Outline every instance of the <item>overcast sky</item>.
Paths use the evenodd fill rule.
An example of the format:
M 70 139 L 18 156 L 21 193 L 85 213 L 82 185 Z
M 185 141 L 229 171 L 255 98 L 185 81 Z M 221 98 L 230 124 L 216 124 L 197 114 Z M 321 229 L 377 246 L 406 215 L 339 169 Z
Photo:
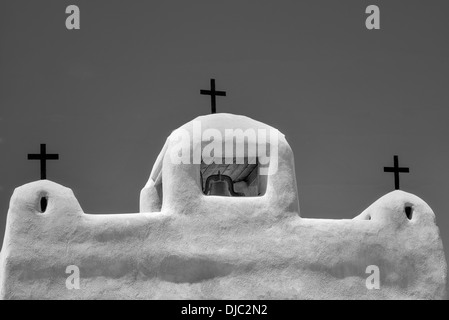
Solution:
M 285 134 L 294 151 L 302 217 L 321 218 L 352 218 L 394 187 L 393 174 L 383 173 L 383 167 L 393 165 L 393 155 L 399 155 L 400 165 L 411 167 L 411 173 L 401 175 L 401 188 L 422 197 L 435 211 L 448 257 L 449 239 L 449 172 L 448 127 L 449 89 L 448 1 L 350 1 L 210 1 L 33 1 L 1 0 L 0 8 L 0 240 L 3 236 L 9 201 L 15 187 L 39 179 L 39 162 L 27 160 L 27 154 L 39 152 L 39 143 L 47 143 L 47 152 L 60 154 L 60 160 L 48 162 L 48 178 L 73 189 L 84 211 L 90 213 L 138 212 L 139 190 L 145 185 L 154 162 L 169 132 L 196 117 L 210 112 L 210 100 L 199 94 L 200 89 L 208 89 L 210 77 L 216 79 L 217 89 L 227 91 L 227 97 L 217 97 L 217 111 L 245 115 L 273 126 Z M 379 5 L 381 12 L 381 30 L 368 31 L 365 26 L 365 8 L 370 4 Z M 69 31 L 65 26 L 65 8 L 72 3 L 81 9 L 81 29 Z

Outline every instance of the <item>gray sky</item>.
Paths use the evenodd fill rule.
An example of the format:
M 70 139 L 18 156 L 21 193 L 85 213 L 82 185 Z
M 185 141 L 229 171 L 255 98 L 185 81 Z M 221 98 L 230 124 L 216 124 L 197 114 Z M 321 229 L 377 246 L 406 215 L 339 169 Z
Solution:
M 218 99 L 218 111 L 245 115 L 276 127 L 285 134 L 294 151 L 302 217 L 325 218 L 352 218 L 394 187 L 393 174 L 383 173 L 383 167 L 393 165 L 393 154 L 399 154 L 400 165 L 411 167 L 411 173 L 401 175 L 401 188 L 422 197 L 435 211 L 448 257 L 449 239 L 449 205 L 446 201 L 449 191 L 448 111 L 449 89 L 448 1 L 364 1 L 356 0 L 334 1 L 110 1 L 33 1 L 1 0 L 0 8 L 0 240 L 3 235 L 9 200 L 15 187 L 39 179 L 38 161 L 27 161 L 27 154 L 39 152 L 39 143 L 47 143 L 47 152 L 60 154 L 60 160 L 48 162 L 48 178 L 73 189 L 84 211 L 90 213 L 138 212 L 139 192 L 147 180 L 153 164 L 168 134 L 174 129 L 197 116 L 211 112 L 209 98 L 199 94 L 199 89 L 208 89 L 210 77 L 216 78 L 218 90 L 227 90 L 227 97 Z M 79 5 L 81 12 L 81 30 L 70 31 L 65 28 L 65 7 L 71 4 Z M 381 12 L 381 30 L 369 31 L 365 28 L 365 8 L 370 4 L 379 5 Z

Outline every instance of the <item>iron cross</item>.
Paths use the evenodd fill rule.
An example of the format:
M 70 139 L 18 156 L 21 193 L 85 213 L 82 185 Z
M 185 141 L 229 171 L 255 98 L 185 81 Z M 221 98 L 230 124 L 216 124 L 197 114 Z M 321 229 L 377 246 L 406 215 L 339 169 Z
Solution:
M 399 173 L 406 173 L 410 172 L 409 168 L 401 167 L 399 167 L 398 161 L 398 157 L 396 154 L 394 157 L 394 167 L 384 167 L 384 172 L 392 172 L 394 173 L 395 185 L 395 190 L 399 190 L 400 188 L 399 177 Z
M 46 178 L 46 161 L 49 160 L 58 160 L 60 155 L 56 154 L 47 154 L 46 151 L 46 144 L 41 144 L 40 147 L 40 154 L 28 154 L 28 160 L 40 160 L 40 162 L 41 180 L 45 180 Z
M 211 89 L 209 90 L 200 90 L 200 94 L 205 95 L 210 95 L 211 97 L 211 112 L 212 114 L 216 113 L 216 96 L 226 96 L 226 92 L 224 91 L 216 91 L 215 88 L 215 79 L 211 79 L 210 81 L 210 85 Z

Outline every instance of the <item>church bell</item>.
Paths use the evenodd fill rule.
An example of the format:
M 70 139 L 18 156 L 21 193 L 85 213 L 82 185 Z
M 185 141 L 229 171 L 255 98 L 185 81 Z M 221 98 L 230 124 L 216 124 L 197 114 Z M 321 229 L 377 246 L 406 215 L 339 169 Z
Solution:
M 231 196 L 231 194 L 229 191 L 229 187 L 227 182 L 223 180 L 219 181 L 212 181 L 211 184 L 210 188 L 209 195 L 224 196 Z
M 229 186 L 227 181 L 223 179 L 219 171 L 218 178 L 216 181 L 210 181 L 210 186 L 208 195 L 222 196 L 226 196 L 230 197 L 231 195 L 230 191 L 230 186 Z

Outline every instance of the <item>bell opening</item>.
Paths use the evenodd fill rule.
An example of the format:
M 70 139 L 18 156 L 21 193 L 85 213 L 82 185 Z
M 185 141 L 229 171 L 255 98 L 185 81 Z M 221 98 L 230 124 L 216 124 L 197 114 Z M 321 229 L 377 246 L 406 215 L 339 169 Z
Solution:
M 266 176 L 260 176 L 259 171 L 259 161 L 250 161 L 246 158 L 236 161 L 236 158 L 231 159 L 222 159 L 221 163 L 216 161 L 210 164 L 207 164 L 202 160 L 200 171 L 202 190 L 204 195 L 213 196 L 236 197 L 255 197 L 264 195 L 266 190 Z

